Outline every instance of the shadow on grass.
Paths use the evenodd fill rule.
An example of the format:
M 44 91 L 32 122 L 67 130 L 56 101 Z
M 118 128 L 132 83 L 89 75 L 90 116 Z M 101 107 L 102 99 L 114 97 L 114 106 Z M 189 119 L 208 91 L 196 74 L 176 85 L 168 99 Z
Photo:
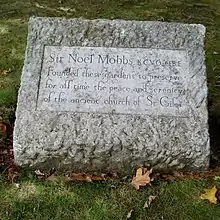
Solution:
M 33 179 L 26 178 L 25 180 L 20 179 L 18 187 L 9 184 L 0 178 L 0 193 L 1 197 L 0 204 L 0 219 L 16 220 L 21 219 L 40 219 L 44 220 L 48 219 L 57 219 L 96 220 L 104 219 L 105 220 L 125 220 L 129 211 L 133 210 L 131 219 L 149 220 L 170 219 L 168 220 L 181 219 L 205 220 L 212 219 L 218 220 L 220 215 L 220 210 L 219 205 L 211 204 L 199 198 L 205 187 L 210 187 L 214 185 L 220 186 L 220 181 L 208 180 L 188 180 L 168 182 L 166 181 L 159 181 L 153 182 L 151 187 L 143 187 L 138 191 L 128 183 L 123 182 L 117 183 L 113 182 L 85 183 L 66 183 L 61 181 L 55 182 L 39 182 Z M 149 208 L 143 209 L 144 205 L 150 195 L 156 196 L 156 198 Z

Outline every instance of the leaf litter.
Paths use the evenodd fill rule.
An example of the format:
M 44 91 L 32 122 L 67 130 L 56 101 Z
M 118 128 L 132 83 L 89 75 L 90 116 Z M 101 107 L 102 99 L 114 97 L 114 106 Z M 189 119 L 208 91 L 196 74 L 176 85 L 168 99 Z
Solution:
M 68 181 L 84 181 L 88 182 L 99 181 L 104 181 L 117 179 L 118 177 L 117 173 L 96 175 L 92 175 L 87 173 L 81 172 L 83 173 L 77 173 L 73 172 L 66 176 L 65 175 L 65 180 Z M 52 172 L 46 173 L 45 173 L 38 169 L 39 170 L 35 170 L 35 173 L 36 179 L 41 180 L 57 181 L 58 179 L 56 175 L 55 174 L 55 168 Z
M 141 189 L 140 188 L 140 186 L 145 186 L 148 185 L 146 184 L 151 185 L 151 181 L 153 180 L 150 176 L 151 172 L 152 174 L 152 169 L 148 171 L 147 168 L 138 168 L 136 172 L 136 176 L 134 176 L 131 183 L 136 189 L 137 190 Z
M 217 168 L 213 170 L 207 171 L 200 173 L 202 172 L 185 172 L 175 171 L 171 171 L 167 173 L 163 172 L 159 172 L 155 174 L 154 173 L 155 178 L 158 178 L 172 181 L 177 180 L 187 180 L 185 179 L 192 180 L 202 180 L 206 178 L 214 178 L 212 179 L 216 180 L 218 179 L 217 174 L 219 174 L 220 172 L 220 167 L 217 167 Z
M 7 167 L 3 172 L 2 174 L 5 174 L 7 178 L 8 181 L 13 184 L 15 183 L 17 177 L 21 176 L 20 175 L 18 167 L 17 167 L 14 165 Z
M 2 135 L 6 135 L 7 128 L 5 124 L 1 121 L 0 122 L 0 132 Z
M 151 185 L 152 181 L 159 176 L 166 180 L 173 180 L 196 179 L 203 179 L 211 176 L 213 180 L 218 180 L 220 179 L 217 174 L 220 170 L 218 168 L 215 172 L 211 171 L 207 171 L 203 173 L 195 173 L 191 172 L 185 173 L 174 171 L 170 174 L 156 173 L 152 173 L 152 169 L 148 170 L 147 168 L 138 168 L 136 171 L 136 175 L 132 179 L 131 183 L 138 191 L 141 186 Z M 83 173 L 77 173 L 73 172 L 64 178 L 66 182 L 71 181 L 84 181 L 88 182 L 99 181 L 114 180 L 119 178 L 116 173 L 110 174 L 92 175 L 87 173 L 81 172 Z M 200 195 L 200 199 L 207 200 L 211 203 L 215 204 L 219 203 L 220 195 L 219 189 L 215 186 L 210 189 L 204 189 L 206 192 Z M 38 169 L 39 170 L 35 170 L 35 177 L 39 180 L 46 180 L 54 182 L 58 180 L 58 176 L 55 173 L 55 169 L 51 169 L 50 173 L 45 173 Z M 8 179 L 12 184 L 16 184 L 15 182 L 16 178 L 20 175 L 16 166 L 7 168 L 6 172 Z M 145 209 L 150 207 L 151 203 L 155 200 L 156 196 L 150 195 L 145 203 L 143 207 Z M 21 188 L 20 184 L 14 186 L 17 188 Z M 133 210 L 131 210 L 128 215 L 132 214 Z M 26 184 L 32 188 L 31 184 Z
M 72 172 L 69 176 L 68 179 L 71 181 L 85 181 L 89 182 L 96 181 L 102 181 L 113 180 L 118 178 L 118 175 L 115 173 L 104 174 L 98 175 L 93 175 L 85 173 L 76 173 Z
M 204 189 L 205 193 L 200 196 L 201 199 L 203 200 L 207 200 L 211 203 L 217 204 L 217 200 L 216 196 L 217 190 L 216 186 L 214 186 L 210 189 Z

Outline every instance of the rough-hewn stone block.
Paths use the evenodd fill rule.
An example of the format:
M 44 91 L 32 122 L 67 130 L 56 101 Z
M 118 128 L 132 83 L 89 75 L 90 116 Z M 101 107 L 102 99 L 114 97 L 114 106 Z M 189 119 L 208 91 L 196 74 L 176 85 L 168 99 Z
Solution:
M 209 164 L 209 139 L 207 119 L 207 92 L 203 45 L 205 29 L 202 25 L 158 22 L 113 20 L 95 20 L 48 18 L 31 18 L 29 22 L 29 30 L 26 54 L 18 100 L 14 133 L 14 148 L 15 160 L 18 165 L 46 168 L 54 167 L 68 170 L 99 171 L 106 172 L 111 171 L 128 172 L 132 169 L 141 166 L 153 166 L 157 168 L 172 168 L 190 170 L 205 170 Z

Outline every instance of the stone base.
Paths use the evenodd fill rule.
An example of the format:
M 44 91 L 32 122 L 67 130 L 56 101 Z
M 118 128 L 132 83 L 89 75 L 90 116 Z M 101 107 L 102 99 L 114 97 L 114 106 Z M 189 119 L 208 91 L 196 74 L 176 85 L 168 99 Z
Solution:
M 196 170 L 201 171 L 208 168 L 210 151 L 209 147 L 208 120 L 206 101 L 207 101 L 207 91 L 204 58 L 203 43 L 205 31 L 204 27 L 200 25 L 152 22 L 144 21 L 102 20 L 65 19 L 57 18 L 31 18 L 29 22 L 29 33 L 25 60 L 19 93 L 14 132 L 14 149 L 15 161 L 17 165 L 48 169 L 54 167 L 58 169 L 92 172 L 100 172 L 105 173 L 109 172 L 130 173 L 132 169 L 143 166 L 158 169 L 167 169 Z M 61 46 L 132 48 L 156 48 L 170 50 L 183 50 L 187 52 L 189 73 L 185 78 L 184 85 L 186 90 L 187 114 L 181 115 L 162 116 L 162 112 L 155 111 L 151 114 L 124 114 L 110 113 L 106 114 L 94 113 L 65 112 L 53 110 L 38 110 L 36 105 L 38 98 L 44 50 L 44 46 L 55 46 Z

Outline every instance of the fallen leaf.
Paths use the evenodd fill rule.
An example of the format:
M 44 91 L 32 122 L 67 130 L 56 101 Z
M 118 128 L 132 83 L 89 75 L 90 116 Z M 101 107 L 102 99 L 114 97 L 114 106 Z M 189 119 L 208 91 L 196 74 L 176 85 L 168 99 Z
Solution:
M 131 218 L 133 210 L 130 210 L 127 215 L 127 219 Z
M 5 124 L 1 121 L 0 122 L 0 130 L 1 134 L 6 135 L 6 132 L 7 128 Z
M 18 169 L 16 167 L 13 167 L 9 168 L 7 172 L 8 178 L 9 181 L 13 184 L 15 180 L 15 177 L 16 179 L 19 175 Z
M 204 200 L 205 199 L 209 200 L 210 204 L 211 203 L 217 204 L 217 197 L 216 199 L 215 195 L 217 191 L 217 189 L 215 185 L 214 187 L 213 187 L 210 189 L 205 189 L 205 193 L 200 196 L 200 198 Z
M 46 175 L 43 173 L 38 169 L 39 170 L 35 170 L 36 178 L 39 180 L 44 180 Z
M 40 176 L 44 176 L 46 174 L 42 173 L 39 169 L 37 170 L 35 170 L 35 174 Z
M 104 174 L 101 175 L 103 176 L 97 176 L 93 175 L 95 176 L 90 176 L 91 180 L 94 181 L 103 181 L 104 180 L 105 182 L 106 179 Z
M 145 203 L 143 208 L 149 208 L 150 204 L 151 206 L 152 201 L 154 201 L 156 197 L 157 196 L 150 195 L 148 198 L 148 199 Z
M 87 182 L 96 181 L 103 181 L 112 180 L 118 178 L 117 174 L 116 173 L 110 174 L 101 174 L 100 176 L 87 174 L 88 173 L 71 173 L 69 177 L 69 180 L 76 181 L 89 181 Z
M 217 168 L 214 170 L 210 171 L 206 171 L 202 173 L 196 172 L 181 172 L 173 171 L 167 174 L 162 173 L 164 172 L 156 174 L 157 177 L 161 177 L 166 180 L 172 180 L 170 181 L 177 180 L 189 179 L 194 180 L 202 180 L 206 178 L 214 178 L 216 175 L 217 172 L 218 174 L 220 170 Z
M 148 184 L 150 184 L 151 180 L 150 176 L 148 176 L 152 173 L 152 169 L 148 171 L 146 168 L 139 168 L 138 170 L 137 168 L 136 175 L 137 176 L 133 177 L 131 184 L 135 186 L 134 187 L 138 190 L 139 190 L 140 186 L 144 186 Z
M 77 181 L 84 181 L 91 182 L 92 181 L 91 177 L 92 176 L 85 173 L 71 173 L 70 178 L 70 180 Z

